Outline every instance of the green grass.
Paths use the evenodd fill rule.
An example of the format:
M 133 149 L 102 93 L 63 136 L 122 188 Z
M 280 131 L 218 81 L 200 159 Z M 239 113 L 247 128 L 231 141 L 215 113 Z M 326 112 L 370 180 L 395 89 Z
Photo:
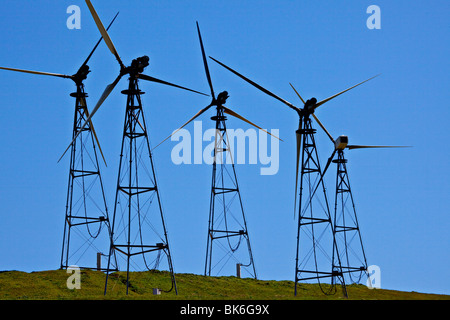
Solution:
M 171 278 L 168 272 L 155 271 L 143 272 L 134 272 L 130 274 L 130 284 L 128 297 L 126 293 L 126 273 L 122 272 L 111 274 L 109 278 L 107 295 L 104 296 L 105 274 L 99 271 L 81 270 L 81 289 L 67 289 L 67 280 L 70 275 L 64 270 L 25 273 L 17 271 L 8 271 L 0 272 L 0 300 L 143 300 L 294 300 L 344 300 L 341 289 L 337 287 L 336 293 L 332 295 L 324 295 L 317 284 L 299 284 L 298 295 L 294 297 L 294 283 L 290 281 L 270 281 L 231 277 L 209 277 L 191 274 L 175 274 L 178 291 L 178 296 L 175 291 L 163 292 L 159 295 L 153 295 L 153 287 L 168 291 L 171 287 Z M 391 290 L 377 289 L 370 290 L 365 285 L 347 285 L 349 300 L 450 300 L 450 295 L 425 294 L 414 292 L 404 292 Z

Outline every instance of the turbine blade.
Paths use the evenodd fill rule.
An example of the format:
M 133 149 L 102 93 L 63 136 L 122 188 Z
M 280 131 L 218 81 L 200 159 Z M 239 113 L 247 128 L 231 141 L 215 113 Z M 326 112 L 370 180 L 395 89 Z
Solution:
M 313 197 L 323 179 L 323 178 L 333 159 L 335 154 L 337 151 L 337 149 L 335 149 L 332 154 L 328 160 L 326 165 L 322 173 L 321 179 L 319 181 L 314 191 L 311 195 L 310 200 Z M 408 147 L 406 146 L 359 146 L 353 145 L 349 146 L 348 144 L 347 148 L 351 149 L 362 148 L 393 148 Z
M 285 104 L 291 108 L 297 111 L 301 111 L 299 109 L 289 102 L 279 97 L 273 93 L 266 89 L 249 79 L 239 73 L 231 68 L 211 57 L 210 58 L 222 66 L 241 78 L 260 90 Z
M 108 85 L 97 103 L 88 119 L 92 118 L 106 99 L 114 89 L 118 83 L 121 79 L 122 78 L 122 74 L 120 74 L 115 80 L 114 82 Z M 82 130 L 84 127 L 83 125 Z
M 85 61 L 82 66 L 88 65 L 87 64 L 99 45 L 102 41 L 103 39 L 103 35 L 98 41 L 96 45 L 95 45 L 93 49 Z M 112 20 L 109 25 L 106 29 L 106 31 L 108 31 L 116 19 L 119 14 L 119 11 Z
M 379 76 L 380 75 L 376 75 L 376 76 L 370 78 L 355 85 L 349 88 L 334 95 L 317 103 L 315 106 L 315 108 L 317 108 L 323 104 L 346 92 L 362 84 Z
M 70 147 L 78 137 L 84 128 L 90 121 L 95 114 L 103 103 L 113 90 L 122 77 L 122 74 L 120 74 L 113 83 L 109 84 L 106 88 L 93 110 L 85 122 L 82 126 L 77 134 L 73 139 L 72 141 L 66 149 L 58 161 L 58 164 L 60 161 L 64 156 Z
M 257 128 L 261 130 L 275 138 L 281 141 L 284 141 L 279 138 L 273 135 L 267 131 L 258 126 L 232 110 L 226 107 L 223 107 L 225 113 L 235 117 Z
M 97 13 L 90 0 L 85 0 L 87 4 L 95 22 L 104 40 L 112 54 L 115 56 L 122 69 L 125 68 L 125 67 L 113 43 L 110 37 Z
M 198 22 L 196 22 L 199 39 L 201 48 L 203 61 L 206 75 L 211 92 L 212 97 L 215 101 L 215 94 L 213 88 L 212 82 L 208 65 L 206 57 L 203 43 L 202 39 Z
M 301 135 L 298 131 L 302 130 L 301 129 L 301 124 L 300 122 L 298 130 L 296 132 L 296 168 L 295 187 L 295 194 L 294 213 L 294 220 L 295 218 L 296 213 L 297 195 L 298 178 L 299 166 L 300 157 L 301 141 Z
M 321 128 L 323 129 L 333 143 L 334 144 L 335 142 L 332 136 L 331 135 L 324 126 L 319 120 L 315 114 L 313 113 L 312 115 Z
M 203 95 L 208 96 L 208 95 L 191 89 L 187 88 L 174 84 L 158 79 L 144 74 L 139 74 L 138 77 L 139 78 L 147 81 L 154 82 L 162 84 L 171 86 L 189 91 Z
M 55 73 L 44 72 L 27 70 L 22 69 L 8 68 L 4 67 L 0 67 L 0 69 L 11 71 L 21 72 L 26 73 L 40 75 L 54 76 L 55 77 L 66 78 L 71 79 L 72 77 L 72 76 Z
M 155 149 L 163 143 L 170 138 L 176 133 L 198 117 L 209 109 L 212 105 L 211 104 L 206 107 L 202 109 L 190 119 L 179 128 L 176 130 L 170 135 L 162 141 L 155 147 L 154 146 L 153 150 Z
M 337 149 L 335 149 L 332 154 L 328 160 L 326 165 L 322 173 L 322 175 L 312 194 L 310 196 L 310 200 L 311 200 L 321 183 L 325 174 L 331 163 L 333 159 L 335 154 L 337 151 Z M 361 146 L 364 147 L 369 147 L 367 146 Z
M 331 163 L 337 150 L 335 149 L 332 154 L 328 160 L 326 165 L 322 173 L 322 175 L 321 180 L 320 180 L 318 185 L 319 185 Z M 317 191 L 317 186 L 316 189 Z M 315 194 L 315 191 L 314 192 Z
M 104 162 L 106 167 L 107 167 L 107 163 L 104 155 L 97 135 L 95 129 L 91 120 L 90 119 L 89 123 L 93 134 L 96 142 L 99 149 Z M 87 108 L 86 102 L 84 96 L 81 100 L 81 104 L 83 107 L 84 112 L 86 116 L 86 118 L 89 118 L 89 112 Z
M 300 99 L 303 103 L 304 105 L 305 103 L 305 101 L 304 100 L 297 91 L 291 83 L 290 84 L 290 85 L 292 88 L 296 93 Z
M 378 146 L 360 145 L 347 145 L 347 147 L 345 147 L 349 149 L 350 150 L 354 149 L 371 148 L 403 148 L 412 147 L 410 146 Z

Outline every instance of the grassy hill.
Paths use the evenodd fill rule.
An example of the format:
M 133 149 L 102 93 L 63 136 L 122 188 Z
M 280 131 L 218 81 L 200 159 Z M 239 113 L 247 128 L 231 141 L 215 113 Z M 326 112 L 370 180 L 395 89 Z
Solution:
M 145 272 L 133 272 L 130 276 L 130 284 L 128 297 L 126 293 L 126 273 L 121 272 L 110 275 L 107 296 L 103 294 L 105 282 L 105 274 L 99 271 L 85 270 L 81 271 L 81 289 L 67 289 L 67 280 L 70 275 L 64 270 L 25 273 L 17 271 L 6 271 L 0 272 L 0 300 L 161 300 L 281 300 L 344 300 L 341 289 L 337 287 L 336 293 L 331 295 L 324 295 L 318 284 L 300 284 L 297 296 L 294 296 L 294 283 L 290 281 L 271 281 L 248 279 L 241 279 L 234 277 L 208 277 L 191 274 L 176 274 L 178 296 L 174 290 L 167 292 L 171 287 L 170 273 L 166 272 L 155 271 Z M 450 296 L 446 295 L 428 294 L 379 289 L 370 290 L 365 285 L 348 285 L 347 289 L 350 300 L 450 300 Z M 153 295 L 153 288 L 159 288 L 164 291 L 159 295 Z

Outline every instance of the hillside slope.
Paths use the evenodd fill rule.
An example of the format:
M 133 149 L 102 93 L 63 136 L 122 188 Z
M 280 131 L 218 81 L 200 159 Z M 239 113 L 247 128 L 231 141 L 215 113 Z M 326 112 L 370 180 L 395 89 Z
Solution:
M 294 297 L 294 283 L 290 281 L 271 281 L 248 279 L 241 279 L 234 277 L 208 277 L 191 274 L 176 274 L 176 279 L 178 294 L 175 294 L 175 290 L 168 292 L 171 288 L 170 274 L 166 272 L 155 271 L 145 272 L 133 272 L 130 276 L 130 284 L 128 297 L 126 293 L 126 273 L 121 272 L 109 275 L 108 294 L 104 296 L 105 274 L 99 271 L 85 270 L 81 271 L 81 289 L 68 289 L 67 282 L 70 274 L 63 270 L 43 271 L 29 273 L 17 271 L 6 271 L 0 272 L 0 300 L 116 300 L 120 299 L 139 300 L 297 300 L 344 300 L 340 286 L 332 295 L 324 295 L 318 284 L 300 284 L 298 291 L 298 295 Z M 450 296 L 446 295 L 428 294 L 379 289 L 370 290 L 365 285 L 349 285 L 347 288 L 349 300 L 450 300 Z M 153 288 L 160 288 L 162 291 L 160 295 L 153 295 Z M 321 287 L 325 290 L 329 287 Z

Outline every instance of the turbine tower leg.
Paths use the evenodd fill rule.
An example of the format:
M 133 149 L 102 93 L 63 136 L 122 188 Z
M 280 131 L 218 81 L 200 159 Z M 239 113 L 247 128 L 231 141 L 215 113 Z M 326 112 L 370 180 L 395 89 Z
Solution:
M 210 276 L 214 273 L 218 275 L 221 271 L 228 272 L 235 270 L 238 263 L 252 277 L 256 279 L 257 277 L 244 211 L 233 160 L 225 124 L 226 119 L 223 108 L 217 107 L 217 115 L 211 118 L 216 124 L 216 129 L 213 156 L 212 184 L 210 201 L 205 268 L 205 275 Z M 248 251 L 238 250 L 243 242 Z M 231 264 L 229 260 L 233 260 L 237 264 Z M 213 249 L 220 249 L 215 251 L 213 256 Z M 224 164 L 230 160 L 230 164 Z
M 131 267 L 136 271 L 160 269 L 160 263 L 164 263 L 160 257 L 164 254 L 167 258 L 167 263 L 164 267 L 170 272 L 171 282 L 169 292 L 173 289 L 177 290 L 167 232 L 156 177 L 142 105 L 141 95 L 145 93 L 139 90 L 137 78 L 131 76 L 129 80 L 129 89 L 121 92 L 127 96 L 127 101 L 116 193 L 114 212 L 112 226 L 112 233 L 110 251 L 110 255 L 115 251 L 125 257 L 126 263 L 126 291 L 128 295 L 130 284 L 130 273 Z M 105 295 L 107 290 L 110 263 L 108 260 L 108 267 L 105 285 Z
M 336 188 L 335 199 L 334 225 L 337 244 L 340 251 L 343 271 L 348 277 L 351 283 L 359 283 L 363 274 L 367 274 L 367 263 L 357 217 L 356 210 L 350 185 L 346 165 L 348 159 L 345 159 L 343 150 L 337 150 L 338 158 L 332 161 L 337 164 Z
M 70 164 L 66 204 L 65 220 L 60 268 L 65 269 L 73 265 L 83 268 L 96 269 L 96 257 L 100 250 L 107 250 L 111 230 L 101 174 L 99 167 L 97 153 L 94 141 L 95 132 L 89 123 L 71 146 Z M 82 84 L 77 84 L 77 91 L 70 95 L 76 99 L 73 132 L 73 138 L 78 134 L 82 125 L 88 117 L 88 111 L 86 105 L 86 99 L 87 95 Z
M 336 280 L 340 281 L 345 296 L 347 296 L 345 283 L 343 275 L 335 238 L 335 230 L 333 226 L 327 198 L 326 189 L 324 184 L 314 137 L 316 130 L 312 128 L 310 118 L 304 116 L 300 118 L 300 129 L 296 132 L 302 136 L 302 147 L 299 199 L 298 211 L 299 213 L 298 219 L 296 265 L 295 276 L 295 296 L 297 293 L 298 282 L 314 280 L 318 282 L 322 291 L 326 294 L 330 294 L 335 291 L 335 284 Z M 327 290 L 325 285 L 320 280 L 325 278 L 331 278 L 331 285 Z M 317 183 L 322 184 L 317 187 Z

